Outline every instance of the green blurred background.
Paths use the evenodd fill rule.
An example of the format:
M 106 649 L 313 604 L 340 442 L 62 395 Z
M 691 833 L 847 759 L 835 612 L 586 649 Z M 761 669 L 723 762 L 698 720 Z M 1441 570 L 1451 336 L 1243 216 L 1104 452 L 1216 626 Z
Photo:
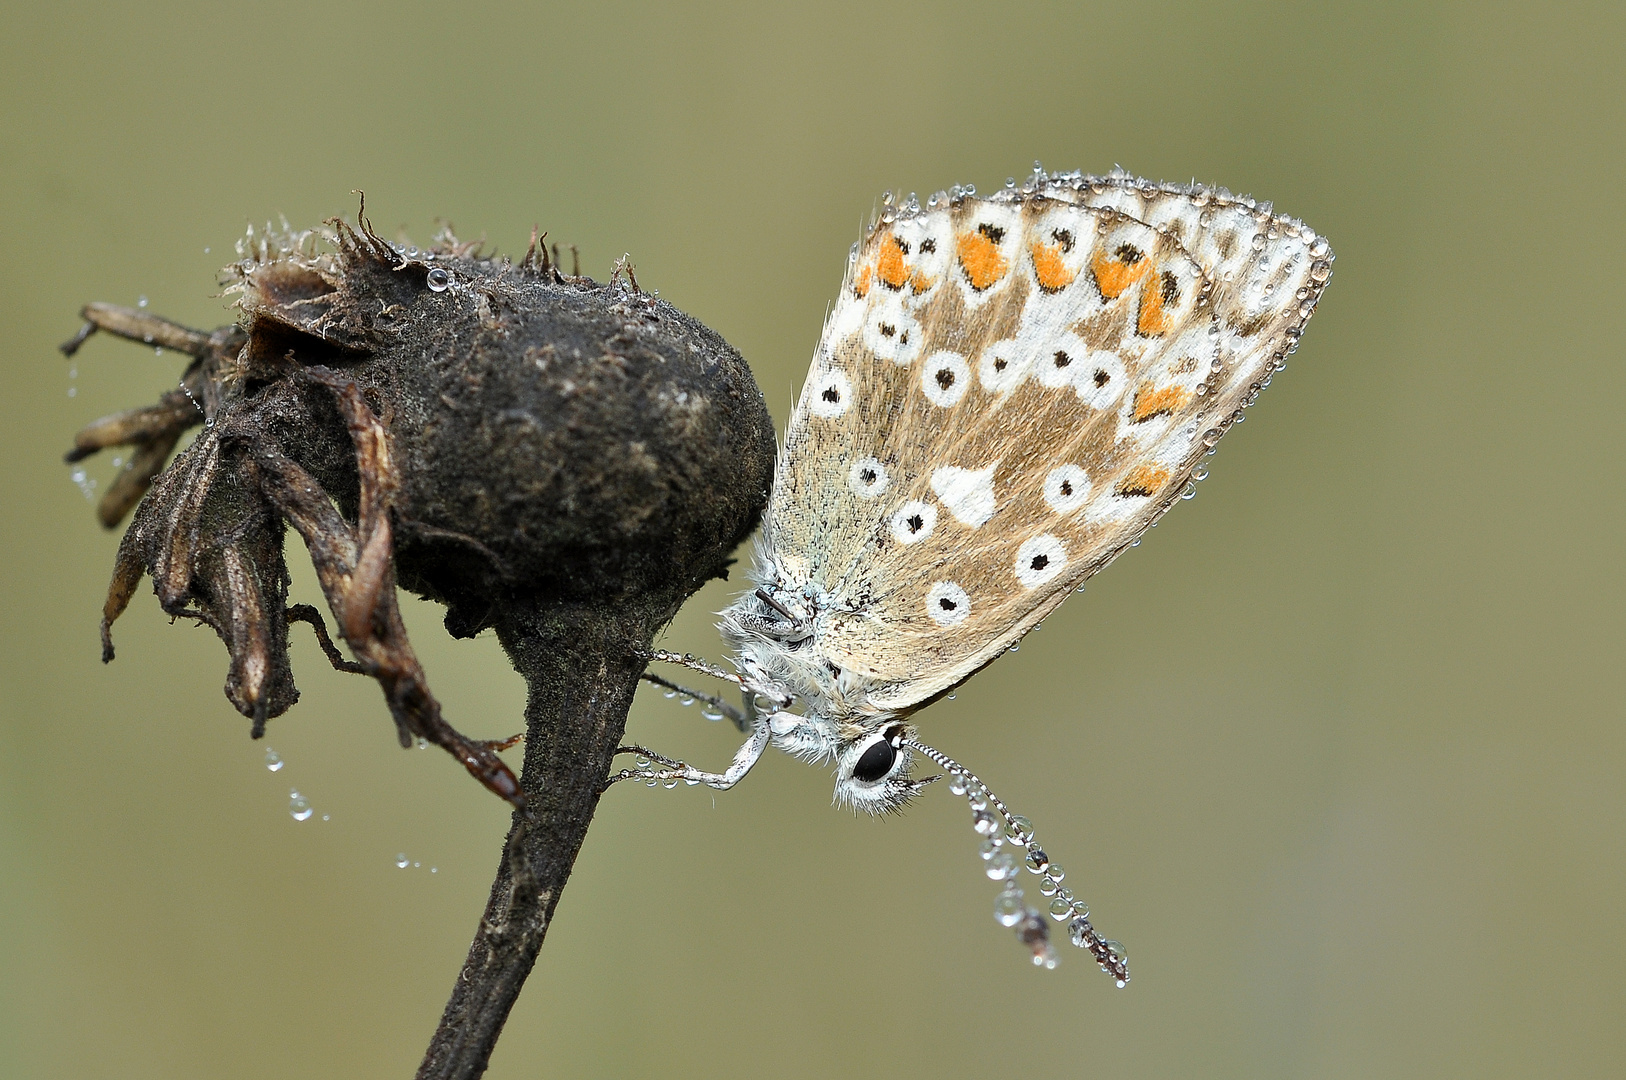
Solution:
M 1022 646 L 921 718 L 926 737 L 978 770 L 1037 830 L 1134 966 L 1122 992 L 1070 947 L 1056 972 L 1035 971 L 998 925 L 962 802 L 933 794 L 900 820 L 861 820 L 829 808 L 829 776 L 774 754 L 736 791 L 616 789 L 604 801 L 541 957 L 495 1056 L 490 1077 L 684 1076 L 1615 1077 L 1626 1071 L 1626 732 L 1622 717 L 1621 251 L 1626 18 L 1619 5 L 1153 3 L 793 5 L 158 5 L 9 4 L 0 45 L 0 298 L 6 406 L 0 692 L 0 1075 L 7 1077 L 407 1077 L 416 1067 L 479 915 L 506 822 L 505 810 L 442 754 L 399 750 L 376 687 L 330 671 L 303 630 L 293 635 L 302 702 L 257 744 L 221 694 L 227 654 L 210 631 L 167 622 L 146 587 L 118 627 L 118 662 L 98 664 L 96 621 L 115 546 L 59 458 L 79 424 L 173 386 L 180 359 L 99 337 L 71 365 L 55 352 L 87 299 L 134 304 L 205 327 L 229 318 L 213 280 L 247 221 L 351 214 L 361 187 L 379 227 L 426 239 L 438 215 L 512 253 L 538 221 L 601 278 L 629 251 L 640 279 L 742 349 L 782 423 L 858 230 L 883 190 L 996 185 L 1032 164 L 1216 182 L 1269 199 L 1329 236 L 1339 257 L 1333 284 L 1295 359 L 1222 450 L 1201 493 Z M 431 605 L 408 602 L 413 639 L 452 721 L 476 735 L 517 731 L 524 690 L 492 639 L 449 641 Z M 633 712 L 634 735 L 672 753 L 722 763 L 732 733 L 652 693 Z M 669 645 L 715 656 L 724 585 L 697 596 L 669 631 Z M 317 810 L 302 824 L 288 815 L 292 787 Z M 296 592 L 318 599 L 295 542 Z

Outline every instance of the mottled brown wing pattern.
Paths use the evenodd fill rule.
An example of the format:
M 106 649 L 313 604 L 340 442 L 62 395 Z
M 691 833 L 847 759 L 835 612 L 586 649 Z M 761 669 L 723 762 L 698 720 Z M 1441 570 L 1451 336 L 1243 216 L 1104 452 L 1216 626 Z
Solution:
M 903 710 L 956 684 L 1011 644 L 1148 528 L 1186 488 L 1195 467 L 1290 351 L 1328 275 L 1331 252 L 1303 225 L 1222 193 L 1161 187 L 1129 178 L 1048 177 L 989 198 L 942 196 L 925 210 L 887 212 L 858 249 L 792 418 L 765 530 L 768 551 L 791 587 L 812 583 L 841 606 L 823 621 L 817 646 L 831 662 L 892 686 L 870 697 L 875 706 Z

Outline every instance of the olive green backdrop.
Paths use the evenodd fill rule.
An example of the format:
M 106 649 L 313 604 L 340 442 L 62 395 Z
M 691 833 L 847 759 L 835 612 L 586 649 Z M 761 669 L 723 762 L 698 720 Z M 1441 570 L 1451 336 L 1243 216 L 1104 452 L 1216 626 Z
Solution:
M 166 620 L 145 586 L 118 629 L 118 661 L 98 664 L 96 621 L 115 546 L 59 459 L 77 425 L 173 386 L 181 361 L 99 337 L 71 365 L 55 352 L 90 298 L 134 304 L 206 327 L 230 318 L 213 282 L 246 222 L 352 213 L 360 187 L 380 228 L 426 239 L 439 215 L 513 253 L 538 221 L 601 278 L 629 251 L 642 284 L 709 323 L 746 354 L 782 423 L 859 228 L 883 191 L 998 184 L 1032 164 L 1216 182 L 1269 199 L 1329 236 L 1338 255 L 1334 280 L 1296 358 L 1223 447 L 1200 494 L 1010 655 L 920 718 L 926 736 L 982 773 L 1037 829 L 1107 933 L 1127 944 L 1135 981 L 1121 992 L 1072 948 L 1057 971 L 1034 970 L 997 923 L 963 802 L 933 793 L 900 819 L 863 821 L 829 807 L 829 776 L 774 754 L 736 791 L 616 789 L 605 798 L 538 965 L 495 1056 L 490 1077 L 661 1076 L 1607 1077 L 1626 1072 L 1626 731 L 1622 722 L 1622 272 L 1626 21 L 1617 5 L 1151 3 L 471 6 L 463 5 L 9 5 L 0 39 L 0 322 L 4 332 L 3 597 L 0 631 L 0 1076 L 147 1078 L 407 1077 L 416 1066 L 479 916 L 507 814 L 442 754 L 399 750 L 376 686 L 331 672 L 302 628 L 293 635 L 302 702 L 269 730 L 286 767 L 274 774 L 221 693 L 227 654 L 210 631 Z M 519 729 L 522 688 L 492 640 L 449 641 L 431 605 L 410 601 L 408 619 L 432 685 L 462 729 L 495 737 Z M 720 764 L 732 734 L 653 692 L 636 707 L 631 730 L 666 751 Z M 667 635 L 672 646 L 715 656 L 724 585 L 696 597 Z M 295 540 L 296 592 L 318 598 Z M 317 810 L 302 824 L 287 813 L 292 788 Z

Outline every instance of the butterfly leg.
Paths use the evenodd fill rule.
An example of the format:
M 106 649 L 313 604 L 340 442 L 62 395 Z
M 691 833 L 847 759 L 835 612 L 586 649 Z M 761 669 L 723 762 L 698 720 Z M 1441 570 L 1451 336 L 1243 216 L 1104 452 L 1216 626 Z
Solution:
M 745 714 L 719 697 L 695 691 L 669 681 L 659 676 L 646 672 L 640 677 L 645 681 L 691 699 L 700 701 L 711 706 L 728 717 L 740 731 L 745 732 L 747 725 L 747 720 Z
M 727 671 L 690 654 L 653 649 L 649 655 L 649 661 L 675 664 L 739 686 L 747 695 L 758 694 L 770 700 L 779 708 L 784 708 L 792 702 L 792 697 L 779 689 L 762 686 L 735 673 Z
M 728 768 L 720 774 L 696 769 L 680 761 L 657 754 L 636 745 L 619 747 L 617 752 L 640 754 L 666 767 L 662 769 L 643 769 L 623 770 L 610 776 L 606 782 L 606 787 L 620 781 L 632 779 L 648 781 L 681 780 L 692 783 L 701 783 L 718 790 L 727 790 L 739 782 L 752 768 L 767 746 L 771 735 L 768 719 L 753 710 L 749 710 L 750 733 L 747 739 L 736 752 Z

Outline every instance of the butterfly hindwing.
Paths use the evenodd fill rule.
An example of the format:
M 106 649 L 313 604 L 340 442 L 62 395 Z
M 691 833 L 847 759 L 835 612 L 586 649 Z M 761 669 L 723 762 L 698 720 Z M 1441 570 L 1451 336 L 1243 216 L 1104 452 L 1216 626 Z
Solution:
M 942 197 L 924 211 L 885 214 L 857 252 L 793 415 L 765 526 L 766 548 L 792 586 L 810 583 L 839 603 L 820 631 L 819 649 L 831 662 L 886 686 L 870 697 L 876 707 L 904 710 L 956 684 L 1005 649 L 1144 531 L 1179 496 L 1197 465 L 1295 342 L 1327 275 L 1330 252 L 1303 226 L 1221 193 L 1159 187 L 1129 178 L 1066 177 L 986 198 Z

